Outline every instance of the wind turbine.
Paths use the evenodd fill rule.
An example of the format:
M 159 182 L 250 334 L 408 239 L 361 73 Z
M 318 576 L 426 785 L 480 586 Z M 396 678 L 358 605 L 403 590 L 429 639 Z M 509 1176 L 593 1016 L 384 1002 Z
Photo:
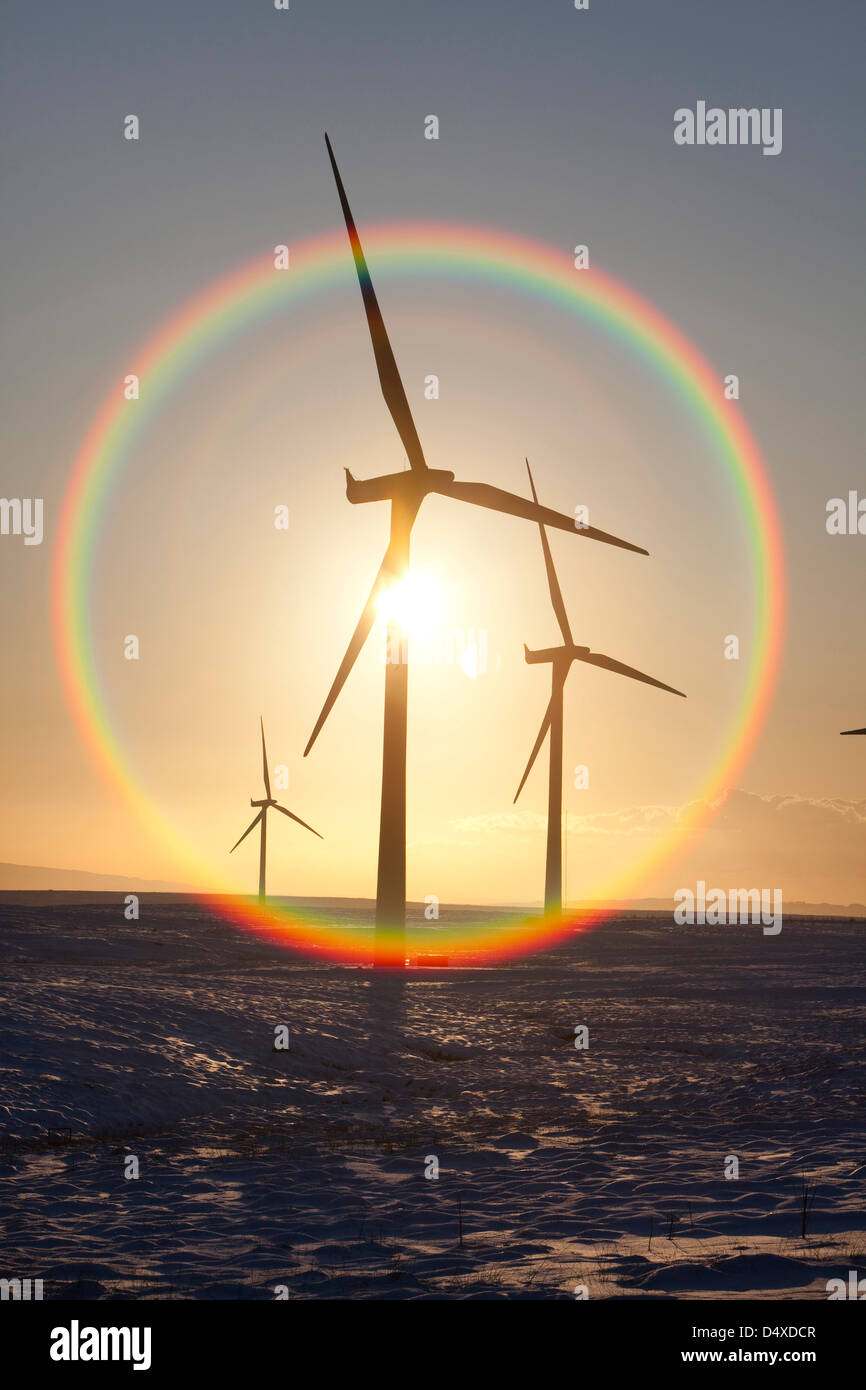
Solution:
M 533 651 L 524 644 L 525 659 L 528 664 L 550 663 L 551 667 L 551 697 L 523 776 L 514 799 L 516 803 L 548 732 L 550 736 L 550 752 L 545 897 L 545 914 L 558 915 L 562 909 L 562 832 L 563 698 L 565 683 L 573 661 L 581 661 L 645 683 L 684 698 L 684 694 L 633 668 L 574 643 L 544 524 L 538 523 L 551 601 L 563 638 L 563 646 Z M 528 459 L 526 463 L 533 499 L 537 503 L 537 495 Z
M 432 493 L 491 509 L 643 554 L 647 551 L 590 526 L 577 530 L 574 519 L 491 485 L 456 481 L 453 472 L 427 466 L 373 286 L 369 270 L 329 138 L 325 138 L 358 278 L 382 393 L 409 459 L 409 470 L 360 481 L 346 468 L 346 497 L 352 503 L 390 500 L 390 536 L 385 555 L 355 630 L 303 755 L 308 756 L 375 622 L 378 598 L 387 587 L 404 579 L 409 570 L 411 531 L 422 501 Z M 408 676 L 399 627 L 393 618 L 389 621 L 387 651 L 401 655 L 386 664 L 383 743 L 383 762 L 377 888 L 375 961 L 376 965 L 405 965 L 406 802 L 406 744 Z
M 263 721 L 260 716 L 263 776 L 266 795 L 264 799 L 250 801 L 250 806 L 260 808 L 257 815 L 232 848 L 231 854 L 257 825 L 261 825 L 260 843 L 259 902 L 265 904 L 266 837 L 267 811 L 272 808 L 280 812 L 321 838 L 319 833 L 293 813 L 281 805 L 272 797 L 263 725 Z

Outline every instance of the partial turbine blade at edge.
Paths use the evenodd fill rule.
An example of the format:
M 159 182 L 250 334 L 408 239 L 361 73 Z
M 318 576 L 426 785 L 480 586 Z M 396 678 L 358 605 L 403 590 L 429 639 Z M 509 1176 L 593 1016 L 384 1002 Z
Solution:
M 427 471 L 427 467 L 420 442 L 388 336 L 361 243 L 327 132 L 325 136 L 329 156 L 348 233 L 365 310 L 382 392 L 399 434 L 412 469 Z
M 232 853 L 262 819 L 264 812 L 264 808 L 263 808 L 244 832 L 229 852 Z
M 376 602 L 388 578 L 390 552 L 387 552 L 379 570 L 362 613 L 313 731 L 304 752 L 305 757 L 309 754 L 371 630 L 376 618 Z
M 514 798 L 514 803 L 516 803 L 542 746 L 551 724 L 552 698 L 549 703 L 543 719 L 534 745 L 521 780 Z
M 274 803 L 274 809 L 279 811 L 297 823 L 310 831 L 319 838 L 324 838 L 320 833 L 282 805 L 278 803 Z
M 648 675 L 615 660 L 601 654 L 589 653 L 575 658 L 581 661 L 642 682 L 683 698 L 687 698 L 684 693 L 659 681 Z
M 263 769 L 263 773 L 266 796 L 269 801 L 271 798 L 271 790 L 268 766 L 262 717 L 260 717 L 262 747 Z
M 573 646 L 574 642 L 568 621 L 567 614 L 544 525 L 539 524 L 539 529 L 552 605 L 564 640 L 567 645 Z M 525 460 L 534 502 L 538 505 L 538 498 L 528 458 Z
M 437 478 L 433 491 L 445 496 L 569 532 L 573 535 L 602 542 L 640 554 L 647 555 L 647 550 L 593 527 L 577 527 L 574 518 L 557 512 L 527 499 L 490 485 L 453 481 Z
M 841 736 L 858 735 L 866 735 L 866 727 L 861 729 L 854 729 L 845 731 L 841 731 Z

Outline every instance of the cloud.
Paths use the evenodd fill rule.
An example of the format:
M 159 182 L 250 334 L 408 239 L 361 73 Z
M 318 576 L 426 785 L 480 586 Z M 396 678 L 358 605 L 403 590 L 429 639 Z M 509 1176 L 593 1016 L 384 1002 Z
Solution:
M 717 808 L 714 817 L 680 861 L 680 870 L 685 866 L 692 875 L 729 887 L 733 885 L 781 888 L 787 900 L 846 903 L 866 900 L 866 801 L 812 798 L 787 794 L 758 795 L 737 789 L 728 792 Z
M 695 810 L 711 813 L 708 823 L 687 836 L 683 849 L 648 890 L 666 894 L 697 879 L 725 886 L 781 887 L 788 900 L 847 903 L 866 899 L 866 801 L 814 798 L 784 793 L 760 794 L 732 788 L 714 805 L 692 802 L 685 806 L 643 805 L 584 815 L 568 814 L 569 843 L 595 841 L 600 854 L 607 845 L 612 854 L 629 857 L 628 840 L 634 841 L 636 856 Z M 469 817 L 453 824 L 452 831 L 463 839 L 482 840 L 486 836 L 537 837 L 547 828 L 544 815 L 514 811 Z
M 681 814 L 677 808 L 660 806 L 641 806 L 613 812 L 603 812 L 582 816 L 569 812 L 568 827 L 570 835 L 626 836 L 656 833 L 664 829 Z M 535 812 L 504 812 L 469 817 L 453 823 L 454 832 L 463 836 L 482 836 L 488 834 L 536 835 L 546 831 L 547 817 Z
M 505 812 L 479 815 L 465 818 L 453 823 L 453 831 L 463 838 L 484 836 L 492 833 L 498 835 L 506 833 L 527 834 L 535 835 L 540 831 L 546 830 L 546 817 L 534 812 Z
M 583 816 L 569 816 L 568 825 L 569 835 L 593 835 L 611 837 L 656 835 L 663 832 L 680 817 L 680 809 L 670 806 L 649 805 L 629 808 L 614 812 L 601 812 Z
M 788 794 L 761 795 L 731 788 L 715 803 L 693 802 L 681 807 L 652 804 L 583 815 L 569 814 L 569 832 L 578 835 L 592 834 L 616 836 L 661 832 L 694 810 L 713 811 L 715 828 L 732 833 L 752 834 L 757 830 L 777 831 L 781 824 L 795 831 L 836 834 L 847 829 L 858 835 L 866 829 L 866 801 L 849 802 L 838 799 L 817 799 Z M 546 827 L 546 816 L 533 812 L 506 812 L 469 817 L 453 823 L 457 833 L 534 833 Z
M 718 825 L 741 833 L 752 833 L 757 829 L 767 830 L 783 824 L 793 832 L 806 830 L 820 834 L 834 833 L 861 835 L 866 831 L 866 801 L 851 802 L 838 799 L 818 799 L 786 794 L 760 795 L 731 789 L 721 801 L 717 814 Z

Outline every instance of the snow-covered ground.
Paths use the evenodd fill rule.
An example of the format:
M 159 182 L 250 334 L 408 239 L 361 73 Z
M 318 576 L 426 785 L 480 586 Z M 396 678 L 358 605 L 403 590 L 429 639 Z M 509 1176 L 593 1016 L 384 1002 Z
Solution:
M 2 969 L 0 1212 L 0 1277 L 44 1278 L 46 1297 L 272 1297 L 280 1285 L 294 1298 L 569 1297 L 583 1284 L 591 1297 L 826 1298 L 827 1278 L 866 1271 L 864 996 L 865 923 L 787 919 L 778 937 L 764 937 L 759 927 L 673 927 L 669 917 L 613 922 L 547 955 L 492 967 L 407 970 L 405 979 L 301 960 L 214 919 L 195 903 L 148 902 L 140 922 L 125 922 L 118 898 L 92 904 L 0 905 Z M 815 1189 L 804 1238 L 801 1228 L 804 1177 Z M 274 1028 L 291 1029 L 290 1051 L 274 1051 Z M 589 1049 L 574 1048 L 575 1025 L 589 1028 Z M 131 1154 L 139 1160 L 139 1178 L 124 1177 Z

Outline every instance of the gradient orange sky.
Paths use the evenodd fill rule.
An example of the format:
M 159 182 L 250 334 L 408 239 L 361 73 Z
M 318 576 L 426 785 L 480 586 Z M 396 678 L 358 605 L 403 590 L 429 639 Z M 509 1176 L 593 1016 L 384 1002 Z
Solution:
M 863 203 L 851 185 L 845 95 L 811 55 L 808 71 L 840 118 L 828 154 L 802 96 L 806 7 L 785 9 L 804 46 L 792 48 L 784 78 L 754 57 L 771 53 L 770 34 L 750 23 L 748 85 L 732 37 L 713 55 L 656 34 L 637 40 L 599 12 L 592 38 L 568 50 L 552 16 L 536 16 L 520 112 L 499 88 L 523 60 L 531 17 L 505 8 L 495 42 L 468 17 L 462 34 L 427 38 L 402 19 L 387 37 L 405 63 L 392 87 L 346 68 L 362 23 L 352 5 L 328 32 L 307 15 L 277 60 L 268 28 L 243 33 L 244 73 L 233 83 L 220 55 L 237 39 L 227 7 L 210 7 L 207 43 L 167 6 L 154 7 L 174 43 L 127 54 L 121 17 L 81 36 L 65 16 L 52 36 L 19 16 L 19 67 L 2 96 L 11 134 L 7 267 L 12 300 L 4 335 L 4 495 L 46 497 L 46 542 L 38 548 L 1 538 L 3 859 L 184 882 L 170 845 L 154 840 L 90 765 L 62 699 L 47 622 L 51 547 L 66 477 L 91 415 L 142 344 L 193 292 L 270 245 L 334 229 L 340 217 L 320 130 L 328 123 L 362 236 L 369 221 L 430 217 L 492 223 L 565 248 L 586 240 L 598 262 L 657 304 L 720 370 L 741 376 L 743 409 L 766 459 L 783 522 L 790 586 L 789 626 L 780 686 L 757 751 L 719 818 L 634 894 L 665 895 L 700 878 L 726 885 L 782 887 L 786 898 L 846 902 L 866 899 L 866 740 L 840 740 L 838 730 L 866 724 L 864 537 L 826 535 L 826 499 L 865 489 L 854 368 L 862 343 L 858 238 Z M 327 836 L 322 844 L 287 822 L 270 827 L 269 888 L 285 894 L 374 895 L 384 673 L 377 636 L 368 645 L 309 759 L 300 756 L 386 547 L 387 504 L 349 505 L 341 469 L 366 477 L 401 468 L 403 451 L 381 398 L 357 288 L 351 285 L 239 337 L 190 376 L 143 438 L 114 494 L 98 562 L 97 655 L 113 718 L 142 783 L 205 859 L 243 891 L 256 886 L 255 837 L 227 858 L 261 791 L 257 717 L 264 715 L 272 764 L 290 767 L 285 803 Z M 742 517 L 712 445 L 643 366 L 585 324 L 506 291 L 424 280 L 391 286 L 370 262 L 428 464 L 524 493 L 528 453 L 542 501 L 564 512 L 588 503 L 593 523 L 650 549 L 649 560 L 558 533 L 550 538 L 575 638 L 687 692 L 686 702 L 590 668 L 574 667 L 567 689 L 565 747 L 569 898 L 595 898 L 689 805 L 718 755 L 746 670 L 722 656 L 726 633 L 750 643 L 751 591 Z M 523 648 L 557 641 L 535 527 L 435 497 L 425 502 L 413 536 L 413 568 L 439 587 L 442 633 L 485 631 L 489 669 L 473 680 L 457 665 L 416 665 L 410 672 L 408 887 L 410 897 L 493 903 L 538 901 L 543 881 L 546 752 L 514 808 L 511 801 L 548 698 L 548 670 L 524 665 Z M 772 161 L 751 150 L 702 152 L 673 147 L 671 113 L 695 92 L 785 108 L 785 151 Z M 74 146 L 74 169 L 32 92 L 53 82 Z M 123 147 L 118 113 L 143 110 L 141 147 Z M 444 112 L 438 145 L 423 141 L 423 114 Z M 122 637 L 140 636 L 141 661 L 123 661 Z M 277 91 L 287 138 L 267 127 Z M 570 769 L 589 766 L 590 788 L 574 789 Z M 289 531 L 272 526 L 277 503 L 290 507 Z M 441 399 L 424 399 L 427 374 L 439 375 Z M 110 72 L 109 87 L 96 103 L 91 81 Z M 301 69 L 329 73 L 314 91 Z

